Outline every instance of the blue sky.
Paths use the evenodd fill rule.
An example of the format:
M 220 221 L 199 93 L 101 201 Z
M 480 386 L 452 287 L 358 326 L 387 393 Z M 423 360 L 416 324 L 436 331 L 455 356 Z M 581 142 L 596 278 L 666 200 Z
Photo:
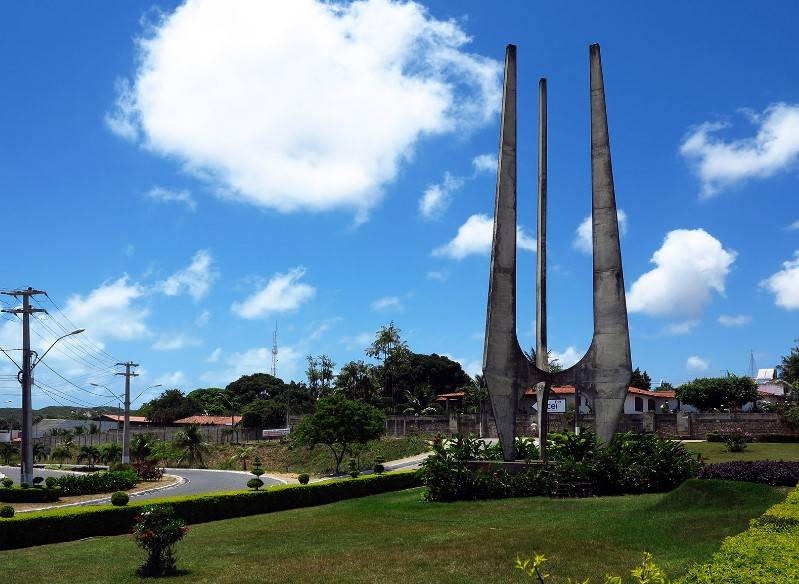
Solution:
M 142 364 L 133 395 L 156 382 L 185 389 L 226 384 L 241 374 L 269 370 L 272 328 L 278 323 L 281 349 L 278 373 L 285 378 L 303 378 L 304 355 L 327 353 L 339 364 L 365 357 L 363 350 L 376 328 L 394 319 L 415 351 L 449 354 L 474 374 L 480 367 L 488 274 L 487 238 L 493 206 L 501 62 L 506 42 L 517 43 L 519 53 L 519 218 L 519 338 L 525 348 L 533 343 L 537 78 L 548 77 L 550 122 L 550 346 L 567 364 L 581 356 L 591 337 L 591 262 L 577 231 L 590 212 L 587 45 L 598 41 L 602 47 L 617 198 L 627 228 L 622 240 L 634 364 L 671 383 L 725 371 L 746 372 L 751 349 L 759 367 L 774 366 L 799 334 L 799 212 L 795 203 L 799 180 L 799 81 L 792 35 L 799 8 L 787 1 L 760 10 L 750 3 L 561 3 L 440 1 L 412 4 L 378 1 L 320 5 L 310 0 L 286 3 L 163 2 L 146 9 L 137 3 L 19 4 L 4 7 L 0 34 L 0 65 L 4 73 L 0 123 L 0 190 L 5 200 L 3 288 L 27 285 L 45 289 L 63 312 L 42 300 L 55 320 L 35 321 L 34 344 L 44 345 L 67 319 L 88 331 L 48 356 L 48 364 L 75 385 L 40 367 L 34 405 L 105 402 L 108 396 L 89 382 L 122 388 L 112 362 L 129 359 Z M 0 373 L 0 401 L 20 401 L 10 362 Z M 18 321 L 0 320 L 0 347 L 20 347 Z

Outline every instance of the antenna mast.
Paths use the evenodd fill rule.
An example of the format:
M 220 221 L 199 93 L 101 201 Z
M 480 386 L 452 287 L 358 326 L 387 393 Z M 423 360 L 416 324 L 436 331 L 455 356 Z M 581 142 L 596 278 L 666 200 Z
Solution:
M 278 348 L 278 340 L 277 321 L 275 327 L 273 334 L 272 357 L 272 364 L 271 373 L 273 377 L 277 377 Z

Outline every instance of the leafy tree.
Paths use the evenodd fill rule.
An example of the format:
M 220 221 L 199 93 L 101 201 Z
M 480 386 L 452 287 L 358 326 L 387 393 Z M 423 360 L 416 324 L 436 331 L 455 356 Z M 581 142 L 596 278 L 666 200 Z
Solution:
M 123 449 L 120 444 L 113 442 L 103 444 L 99 447 L 100 459 L 104 464 L 111 466 L 116 462 L 121 460 Z
M 62 443 L 54 448 L 52 452 L 52 458 L 53 458 L 59 461 L 59 465 L 63 466 L 65 460 L 71 457 L 71 444 Z
M 406 408 L 402 411 L 404 415 L 418 415 L 435 413 L 436 409 L 435 399 L 436 394 L 428 384 L 421 384 L 412 391 L 406 390 L 405 395 Z M 432 413 L 429 408 L 433 409 Z
M 636 367 L 632 374 L 630 385 L 632 387 L 645 390 L 651 390 L 651 378 L 645 370 L 641 372 L 640 368 Z
M 247 461 L 253 457 L 255 451 L 253 447 L 242 446 L 238 448 L 235 454 L 236 459 L 242 462 L 243 470 L 247 471 Z
M 799 339 L 795 340 L 798 345 L 793 347 L 788 355 L 782 357 L 782 362 L 777 368 L 779 377 L 790 384 L 796 384 L 799 380 Z
M 282 427 L 285 423 L 285 416 L 286 410 L 284 401 L 257 399 L 244 407 L 242 411 L 242 426 L 246 428 L 269 428 Z
M 552 356 L 552 351 L 548 349 L 547 354 L 548 371 L 553 372 L 558 372 L 564 370 L 558 358 Z M 527 357 L 532 363 L 536 363 L 536 351 L 535 347 L 531 347 L 530 351 L 524 353 Z
M 0 457 L 5 465 L 10 465 L 13 458 L 19 453 L 19 449 L 14 445 L 5 441 L 0 444 Z
M 223 397 L 228 397 L 232 402 L 233 396 L 227 396 L 224 389 L 220 388 L 200 388 L 194 390 L 187 394 L 187 398 L 197 403 L 201 413 L 213 416 L 224 415 L 229 415 L 230 411 L 230 407 Z
M 366 350 L 366 355 L 383 363 L 397 351 L 407 350 L 407 345 L 400 337 L 401 330 L 391 321 L 389 325 L 381 327 L 377 332 L 373 342 Z
M 189 398 L 178 389 L 168 389 L 163 392 L 156 398 L 144 404 L 140 409 L 140 413 L 152 421 L 162 425 L 167 425 L 172 423 L 176 420 L 201 413 L 201 407 L 198 402 Z
M 204 458 L 208 453 L 208 446 L 203 439 L 202 433 L 197 425 L 190 425 L 182 431 L 176 433 L 173 442 L 176 447 L 182 451 L 179 463 L 186 463 L 189 467 L 194 468 L 205 465 Z
M 395 364 L 396 355 L 389 357 L 389 364 L 394 365 L 394 382 L 396 389 L 406 396 L 407 392 L 414 393 L 422 386 L 429 386 L 435 394 L 452 392 L 465 385 L 472 383 L 472 379 L 464 372 L 460 364 L 445 356 L 441 356 L 434 353 L 429 355 L 408 352 L 403 355 L 402 360 Z
M 256 374 L 242 376 L 237 380 L 229 384 L 225 389 L 226 394 L 230 395 L 235 403 L 241 406 L 248 404 L 258 398 L 269 399 L 281 396 L 285 390 L 285 383 L 281 379 L 265 373 L 254 373 Z
M 151 456 L 153 448 L 157 440 L 157 436 L 152 433 L 145 433 L 141 434 L 134 434 L 129 441 L 129 453 L 133 460 L 140 462 L 145 460 Z
M 299 444 L 312 448 L 318 444 L 323 444 L 330 449 L 335 461 L 335 473 L 339 474 L 341 461 L 351 446 L 361 445 L 382 435 L 385 430 L 385 416 L 380 410 L 359 400 L 350 400 L 340 393 L 334 393 L 332 396 L 320 399 L 317 403 L 314 413 L 305 417 L 292 434 L 294 440 Z
M 82 462 L 84 460 L 88 460 L 89 464 L 89 468 L 93 468 L 96 460 L 100 458 L 101 454 L 97 447 L 84 445 L 80 448 L 78 456 L 78 462 Z
M 350 399 L 360 399 L 368 403 L 373 402 L 378 396 L 378 389 L 375 383 L 374 374 L 374 367 L 359 360 L 360 361 L 352 361 L 343 365 L 335 379 L 334 387 L 337 391 L 341 391 Z
M 757 384 L 747 376 L 729 375 L 725 377 L 713 378 L 699 378 L 680 386 L 676 390 L 676 397 L 683 402 L 694 406 L 704 411 L 708 410 L 740 407 L 744 404 L 757 401 Z

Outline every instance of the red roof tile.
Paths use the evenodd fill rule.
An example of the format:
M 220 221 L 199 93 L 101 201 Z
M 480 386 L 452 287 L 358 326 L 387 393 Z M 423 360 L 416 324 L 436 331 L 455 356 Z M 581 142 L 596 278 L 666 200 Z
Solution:
M 176 420 L 174 423 L 178 425 L 188 425 L 192 424 L 201 425 L 227 426 L 231 425 L 231 416 L 213 416 L 198 415 Z M 232 416 L 234 424 L 238 424 L 242 418 L 241 416 Z

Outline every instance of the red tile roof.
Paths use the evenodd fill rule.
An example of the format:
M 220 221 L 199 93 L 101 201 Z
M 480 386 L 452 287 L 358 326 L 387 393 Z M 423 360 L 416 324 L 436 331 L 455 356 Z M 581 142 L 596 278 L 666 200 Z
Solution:
M 193 424 L 200 425 L 229 426 L 231 425 L 231 416 L 213 416 L 198 415 L 176 420 L 174 423 L 178 425 L 188 425 Z M 241 416 L 232 416 L 234 424 L 238 424 L 242 418 Z
M 114 414 L 103 414 L 102 418 L 117 422 L 124 422 L 124 415 Z M 143 416 L 129 415 L 129 422 L 142 423 L 152 423 L 149 419 Z

